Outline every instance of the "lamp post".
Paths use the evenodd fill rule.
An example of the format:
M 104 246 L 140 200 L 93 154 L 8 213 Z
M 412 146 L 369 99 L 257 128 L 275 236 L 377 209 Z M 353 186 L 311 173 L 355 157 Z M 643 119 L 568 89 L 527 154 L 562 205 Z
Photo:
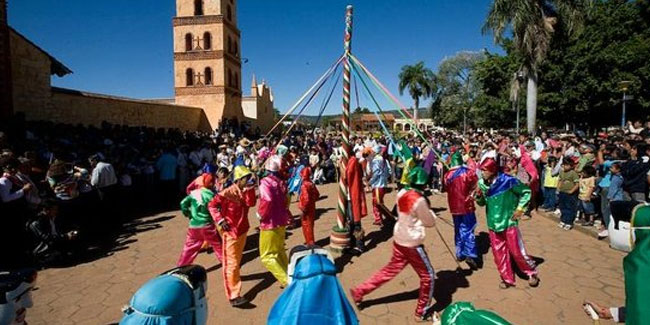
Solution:
M 628 90 L 631 83 L 631 81 L 620 81 L 618 85 L 619 85 L 619 89 L 623 92 L 622 111 L 621 122 L 621 127 L 625 127 L 626 121 L 626 100 L 631 99 L 626 96 L 627 89 Z

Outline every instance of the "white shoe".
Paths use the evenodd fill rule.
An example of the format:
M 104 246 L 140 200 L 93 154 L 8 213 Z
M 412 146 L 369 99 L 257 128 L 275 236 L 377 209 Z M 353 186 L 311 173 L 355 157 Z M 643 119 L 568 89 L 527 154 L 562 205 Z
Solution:
M 555 215 L 559 215 L 557 216 L 561 215 L 561 211 L 558 209 L 557 209 L 553 212 Z
M 608 231 L 607 229 L 604 229 L 598 232 L 598 238 L 601 239 L 607 238 L 609 236 Z
M 559 222 L 558 225 L 559 228 L 564 228 L 564 226 L 567 225 L 562 222 Z

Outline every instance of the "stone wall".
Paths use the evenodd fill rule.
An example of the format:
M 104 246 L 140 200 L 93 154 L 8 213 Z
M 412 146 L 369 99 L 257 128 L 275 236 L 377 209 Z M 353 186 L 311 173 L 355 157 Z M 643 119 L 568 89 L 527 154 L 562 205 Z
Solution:
M 23 110 L 28 120 L 45 120 L 62 123 L 92 125 L 99 126 L 103 120 L 115 124 L 120 124 L 134 126 L 147 126 L 159 128 L 178 128 L 184 130 L 197 130 L 206 131 L 210 130 L 205 114 L 201 108 L 173 105 L 101 95 L 53 87 L 49 104 L 38 109 L 29 109 Z
M 15 33 L 11 31 L 10 36 L 12 82 L 13 100 L 14 111 L 30 111 L 39 109 L 47 106 L 50 98 L 50 88 L 51 60 L 48 55 Z

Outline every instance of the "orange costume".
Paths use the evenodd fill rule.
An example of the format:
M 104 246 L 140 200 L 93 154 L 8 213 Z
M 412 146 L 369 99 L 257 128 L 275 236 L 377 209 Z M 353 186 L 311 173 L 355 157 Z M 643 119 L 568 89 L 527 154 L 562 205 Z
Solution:
M 223 268 L 224 286 L 227 298 L 233 300 L 240 297 L 241 292 L 240 265 L 248 231 L 250 227 L 248 220 L 248 214 L 249 208 L 255 206 L 256 202 L 256 196 L 254 188 L 240 189 L 237 184 L 234 184 L 217 194 L 209 204 L 209 210 L 215 222 L 222 228 L 223 244 Z

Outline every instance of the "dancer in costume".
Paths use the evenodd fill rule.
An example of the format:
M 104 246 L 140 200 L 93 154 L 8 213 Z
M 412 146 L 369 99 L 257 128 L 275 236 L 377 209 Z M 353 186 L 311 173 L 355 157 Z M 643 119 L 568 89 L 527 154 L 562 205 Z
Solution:
M 198 254 L 204 242 L 208 242 L 213 249 L 216 257 L 221 262 L 223 261 L 222 250 L 222 241 L 217 231 L 213 220 L 208 209 L 208 205 L 215 195 L 211 189 L 214 187 L 214 177 L 210 174 L 203 174 L 201 179 L 203 183 L 201 187 L 191 191 L 190 194 L 181 201 L 180 206 L 182 212 L 184 216 L 190 219 L 185 243 L 180 257 L 177 263 L 177 267 L 191 264 Z
M 446 307 L 439 323 L 434 322 L 434 325 L 509 325 L 512 324 L 494 312 L 482 309 L 476 309 L 470 302 L 457 302 Z
M 643 206 L 637 209 L 630 222 L 632 250 L 623 260 L 623 266 L 625 282 L 625 307 L 620 307 L 606 308 L 593 302 L 587 301 L 586 304 L 590 304 L 601 319 L 612 319 L 617 322 L 629 324 L 646 324 L 650 319 L 650 305 L 647 298 L 650 297 L 650 265 L 650 207 Z
M 382 226 L 382 214 L 380 208 L 386 210 L 383 199 L 385 194 L 386 189 L 388 186 L 388 178 L 391 172 L 390 170 L 390 166 L 386 159 L 384 158 L 386 147 L 378 145 L 373 148 L 375 155 L 371 162 L 371 170 L 369 182 L 372 188 L 373 202 L 374 225 Z
M 350 238 L 354 240 L 354 249 L 362 253 L 365 249 L 364 240 L 364 231 L 361 224 L 361 218 L 367 216 L 367 208 L 363 180 L 363 173 L 361 165 L 355 155 L 352 155 L 348 160 L 345 172 L 348 187 L 349 203 L 350 210 L 348 208 Z
M 237 307 L 245 305 L 248 301 L 241 296 L 240 265 L 249 227 L 248 216 L 249 208 L 256 205 L 256 196 L 251 171 L 243 166 L 236 166 L 233 174 L 234 184 L 217 194 L 209 204 L 209 209 L 213 219 L 221 229 L 223 240 L 223 251 L 222 268 L 225 292 L 232 306 Z
M 186 195 L 188 195 L 193 191 L 202 187 L 203 187 L 203 177 L 205 174 L 209 174 L 213 176 L 217 173 L 217 168 L 215 165 L 206 163 L 202 168 L 202 174 L 198 176 L 191 182 L 187 185 L 186 190 Z
M 415 312 L 415 320 L 419 322 L 424 321 L 429 314 L 433 293 L 435 273 L 430 262 L 423 244 L 426 233 L 424 228 L 435 226 L 436 215 L 430 209 L 429 203 L 423 193 L 424 189 L 429 177 L 422 167 L 414 167 L 409 176 L 409 185 L 400 191 L 397 196 L 398 212 L 398 219 L 394 229 L 394 242 L 392 256 L 389 263 L 362 284 L 350 290 L 351 295 L 357 304 L 362 302 L 363 297 L 392 279 L 398 274 L 410 263 L 420 278 L 420 285 L 419 296 Z
M 260 203 L 258 208 L 258 212 L 260 219 L 260 234 L 259 245 L 260 257 L 263 264 L 276 278 L 279 282 L 281 287 L 287 286 L 287 275 L 288 259 L 285 250 L 285 233 L 286 227 L 291 217 L 287 203 L 287 187 L 285 182 L 280 178 L 279 173 L 281 169 L 281 159 L 277 156 L 272 156 L 266 163 L 265 168 L 269 174 L 260 181 Z
M 456 256 L 459 261 L 465 261 L 473 270 L 478 268 L 476 260 L 478 258 L 474 232 L 476 225 L 475 207 L 473 195 L 477 185 L 478 179 L 476 172 L 463 165 L 461 151 L 456 151 L 451 157 L 450 168 L 445 177 L 445 186 L 448 192 L 447 196 L 450 212 L 453 217 L 455 236 Z
M 305 166 L 301 164 L 294 167 L 289 178 L 288 183 L 288 188 L 289 196 L 293 196 L 295 194 L 300 195 L 301 186 L 302 184 L 302 180 L 301 173 Z
M 159 325 L 182 324 L 202 325 L 207 324 L 208 311 L 207 294 L 207 276 L 206 271 L 203 267 L 196 265 L 190 265 L 170 270 L 151 280 L 138 289 L 131 299 L 128 306 L 123 309 L 124 315 L 120 322 L 121 325 Z
M 313 228 L 314 230 L 315 210 L 316 202 L 320 196 L 320 193 L 314 184 L 311 179 L 311 167 L 306 167 L 301 171 L 302 183 L 299 200 L 299 209 L 303 212 L 301 220 L 303 234 L 307 245 L 313 245 L 315 244 Z
M 353 307 L 350 303 L 337 277 L 337 268 L 327 250 L 312 246 L 298 246 L 291 249 L 290 284 L 277 299 L 271 308 L 267 320 L 268 325 L 300 324 L 317 325 L 355 325 L 359 323 Z
M 531 190 L 514 177 L 504 173 L 499 172 L 496 160 L 487 157 L 480 165 L 482 178 L 479 182 L 478 198 L 477 203 L 482 206 L 486 206 L 487 223 L 494 259 L 502 280 L 499 288 L 506 289 L 515 285 L 515 280 L 510 259 L 512 257 L 520 270 L 529 276 L 529 286 L 536 287 L 539 283 L 538 273 L 532 260 L 526 253 L 524 245 L 518 226 L 518 220 L 522 217 L 528 206 L 531 196 Z

